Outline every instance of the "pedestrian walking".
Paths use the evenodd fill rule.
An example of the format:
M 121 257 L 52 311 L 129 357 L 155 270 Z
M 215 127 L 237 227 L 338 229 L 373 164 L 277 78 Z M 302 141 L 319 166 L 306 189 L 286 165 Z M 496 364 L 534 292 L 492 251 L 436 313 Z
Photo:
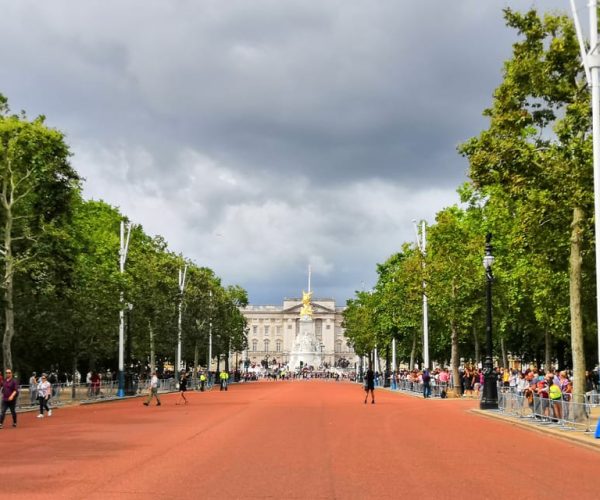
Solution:
M 179 385 L 180 399 L 176 404 L 180 404 L 181 398 L 187 406 L 188 402 L 185 396 L 185 392 L 187 391 L 187 375 L 184 371 L 184 373 L 182 373 L 179 381 Z
M 40 408 L 38 418 L 44 418 L 44 410 L 46 410 L 48 417 L 52 416 L 52 411 L 48 405 L 51 395 L 52 388 L 50 382 L 49 382 L 45 373 L 43 373 L 37 387 L 37 391 L 39 406 Z
M 36 372 L 33 372 L 29 380 L 29 388 L 30 402 L 30 406 L 34 406 L 37 402 L 37 385 L 38 383 L 37 376 Z
M 228 389 L 228 381 L 229 375 L 227 371 L 226 370 L 222 370 L 219 376 L 220 380 L 220 391 L 227 391 Z
M 89 399 L 92 395 L 92 372 L 90 369 L 86 375 L 86 379 L 87 395 Z
M 93 397 L 96 397 L 100 395 L 101 377 L 99 373 L 95 370 L 92 372 L 91 379 L 91 393 Z
M 370 365 L 366 373 L 365 380 L 365 398 L 364 402 L 366 405 L 369 393 L 371 393 L 371 404 L 375 404 L 374 396 L 375 380 L 375 374 Z
M 16 405 L 18 394 L 18 385 L 16 381 L 13 377 L 12 370 L 7 368 L 5 371 L 5 377 L 2 384 L 2 398 L 0 416 L 0 429 L 3 427 L 6 411 L 10 409 L 13 422 L 12 426 L 17 427 L 17 420 Z
M 48 378 L 49 383 L 50 381 L 51 387 L 51 397 L 56 398 L 58 397 L 59 393 L 60 386 L 58 381 L 58 377 L 54 369 L 50 374 Z
M 147 401 L 143 403 L 145 406 L 149 406 L 150 403 L 155 396 L 157 401 L 156 406 L 160 406 L 161 404 L 158 394 L 158 381 L 157 372 L 155 371 L 152 375 L 150 383 L 150 392 Z

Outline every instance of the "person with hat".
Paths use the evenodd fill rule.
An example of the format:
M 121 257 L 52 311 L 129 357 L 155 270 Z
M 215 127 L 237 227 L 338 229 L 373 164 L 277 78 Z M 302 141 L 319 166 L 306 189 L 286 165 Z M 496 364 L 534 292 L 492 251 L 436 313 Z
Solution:
M 10 409 L 13 421 L 13 427 L 17 426 L 16 404 L 18 393 L 18 385 L 16 381 L 13 377 L 12 370 L 7 368 L 5 371 L 5 377 L 2 386 L 2 398 L 0 416 L 0 429 L 2 428 L 5 416 L 7 410 Z

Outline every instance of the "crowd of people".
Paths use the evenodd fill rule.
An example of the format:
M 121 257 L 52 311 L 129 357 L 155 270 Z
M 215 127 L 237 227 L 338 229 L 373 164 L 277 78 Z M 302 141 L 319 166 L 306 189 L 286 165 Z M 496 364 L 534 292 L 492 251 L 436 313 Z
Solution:
M 432 370 L 406 369 L 393 372 L 389 375 L 389 385 L 392 390 L 401 389 L 417 392 L 422 392 L 425 398 L 430 397 L 432 388 L 436 388 L 438 396 L 445 397 L 448 389 L 456 389 L 460 397 L 469 398 L 480 398 L 484 384 L 484 377 L 482 369 L 467 365 L 459 369 L 459 381 L 455 385 L 452 371 L 448 368 L 438 367 Z M 553 400 L 571 400 L 573 391 L 572 374 L 569 370 L 544 370 L 533 368 L 521 370 L 498 367 L 496 371 L 497 383 L 499 389 L 503 391 L 510 391 L 532 400 L 533 396 Z M 586 386 L 585 390 L 587 394 L 599 393 L 598 376 L 597 372 L 587 371 L 586 376 Z M 374 371 L 374 387 L 385 385 L 385 376 L 382 372 Z

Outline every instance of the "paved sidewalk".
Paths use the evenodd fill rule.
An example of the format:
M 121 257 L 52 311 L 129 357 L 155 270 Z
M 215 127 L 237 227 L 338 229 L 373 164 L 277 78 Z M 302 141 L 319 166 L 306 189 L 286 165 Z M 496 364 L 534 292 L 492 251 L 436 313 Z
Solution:
M 500 411 L 488 410 L 481 410 L 476 408 L 470 411 L 476 414 L 485 417 L 500 420 L 509 424 L 567 441 L 585 446 L 600 452 L 600 439 L 596 439 L 593 432 L 588 432 L 564 429 L 554 424 L 548 423 L 541 423 L 532 418 L 525 417 L 521 418 L 504 414 Z
M 503 421 L 508 424 L 520 427 L 529 430 L 588 447 L 600 452 L 600 439 L 595 439 L 595 425 L 591 432 L 587 432 L 576 430 L 562 428 L 555 424 L 551 423 L 544 423 L 529 417 L 516 417 L 499 411 L 489 410 L 481 410 L 478 408 L 479 400 L 475 398 L 433 398 L 439 401 L 472 401 L 474 406 L 471 410 L 474 414 L 485 417 Z M 385 389 L 392 393 L 396 393 L 421 399 L 423 399 L 422 395 L 416 392 L 397 390 Z

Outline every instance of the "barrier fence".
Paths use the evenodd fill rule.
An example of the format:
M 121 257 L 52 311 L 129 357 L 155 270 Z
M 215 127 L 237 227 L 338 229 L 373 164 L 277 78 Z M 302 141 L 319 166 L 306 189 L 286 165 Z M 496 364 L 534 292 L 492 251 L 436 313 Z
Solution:
M 554 425 L 566 430 L 589 432 L 593 431 L 597 420 L 600 415 L 600 395 L 596 393 L 590 393 L 583 396 L 584 403 L 575 402 L 570 395 L 556 400 L 540 397 L 535 394 L 526 395 L 512 390 L 501 390 L 498 394 L 499 412 L 518 418 L 525 418 L 542 425 Z
M 390 383 L 390 389 L 394 391 L 395 390 L 423 395 L 424 389 L 424 384 L 421 382 L 404 379 L 394 380 L 392 379 Z M 429 386 L 430 392 L 428 397 L 443 397 L 448 390 L 449 384 L 445 382 L 441 382 L 431 379 Z M 380 386 L 378 383 L 376 386 Z
M 50 405 L 55 406 L 59 406 L 75 402 L 84 402 L 105 399 L 112 399 L 117 397 L 118 387 L 118 381 L 103 381 L 99 384 L 53 384 L 50 401 Z M 27 384 L 20 387 L 17 402 L 17 409 L 25 410 L 39 406 L 39 402 L 37 398 L 37 388 L 30 388 Z M 127 395 L 132 396 L 148 393 L 150 386 L 150 379 L 140 381 L 134 381 L 128 389 Z M 176 381 L 172 378 L 167 379 L 159 379 L 159 392 L 167 392 L 176 390 Z

